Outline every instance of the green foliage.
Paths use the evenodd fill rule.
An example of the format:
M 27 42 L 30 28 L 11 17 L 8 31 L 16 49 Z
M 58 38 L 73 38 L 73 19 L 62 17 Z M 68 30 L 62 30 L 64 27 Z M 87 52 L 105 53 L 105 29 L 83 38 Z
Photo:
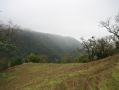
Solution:
M 62 59 L 58 61 L 61 63 L 71 63 L 75 62 L 73 57 L 70 55 L 64 55 Z
M 17 53 L 17 49 L 16 45 L 12 42 L 11 41 L 12 38 L 14 34 L 13 33 L 13 29 L 10 28 L 10 25 L 9 27 L 9 29 L 7 25 L 2 25 L 0 28 L 0 70 L 8 68 L 9 66 L 13 66 L 18 64 L 18 63 L 17 59 L 16 61 L 11 59 L 14 57 L 15 59 L 18 54 Z
M 83 55 L 78 58 L 78 62 L 83 63 L 89 62 L 91 60 L 88 59 L 88 55 Z
M 112 55 L 113 55 L 115 49 L 114 48 L 114 43 L 112 42 L 112 38 L 108 37 L 104 37 L 106 38 L 102 38 L 97 40 L 96 51 L 96 55 L 98 59 L 104 58 L 109 56 Z
M 59 59 L 58 63 L 85 63 L 91 61 L 88 59 L 88 55 L 84 55 L 86 54 L 79 56 L 64 55 L 64 56 L 60 61 Z
M 23 63 L 21 59 L 15 58 L 11 59 L 10 62 L 11 66 L 14 66 L 19 65 Z
M 0 71 L 5 69 L 8 68 L 8 64 L 6 63 L 8 63 L 6 59 L 7 58 L 0 58 Z
M 30 62 L 39 63 L 40 58 L 36 55 L 32 53 L 30 54 L 25 58 L 25 62 Z
M 16 46 L 12 44 L 7 42 L 8 41 L 1 42 L 0 40 L 0 57 L 10 57 L 14 55 L 15 53 Z
M 8 68 L 9 67 L 10 67 L 22 64 L 23 63 L 22 59 L 16 58 L 18 57 L 15 57 L 11 58 L 7 59 L 9 58 L 2 59 L 1 57 L 0 64 L 0 70 L 3 70 Z
M 88 58 L 90 61 L 98 59 L 101 59 L 112 55 L 116 53 L 115 49 L 115 45 L 113 40 L 111 36 L 107 36 L 109 37 L 105 37 L 97 39 L 96 39 L 93 37 L 87 40 L 82 39 L 82 44 L 83 42 L 84 49 L 86 52 L 88 56 Z
M 119 41 L 115 41 L 116 51 L 119 52 Z
M 39 55 L 32 53 L 30 54 L 24 58 L 25 63 L 26 62 L 39 63 L 43 63 L 48 62 L 48 60 L 47 56 L 43 55 Z

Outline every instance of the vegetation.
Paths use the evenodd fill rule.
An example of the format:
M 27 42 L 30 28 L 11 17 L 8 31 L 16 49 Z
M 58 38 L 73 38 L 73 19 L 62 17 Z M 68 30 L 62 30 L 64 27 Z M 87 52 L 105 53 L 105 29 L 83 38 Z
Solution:
M 3 24 L 4 25 L 0 25 L 0 60 L 1 58 L 0 63 L 0 70 L 5 69 L 3 68 L 7 68 L 11 66 L 17 65 L 19 63 L 17 62 L 19 61 L 15 60 L 16 56 L 14 55 L 17 55 L 17 50 L 15 44 L 14 45 L 11 41 L 11 37 L 12 38 L 14 33 L 13 30 L 13 26 L 12 28 L 10 23 L 8 26 L 7 26 Z M 13 59 L 14 58 L 14 61 Z M 16 64 L 15 63 L 16 61 Z
M 105 21 L 100 22 L 101 27 L 108 31 L 110 34 L 110 36 L 105 36 L 100 38 L 96 38 L 95 35 L 88 39 L 81 38 L 81 42 L 71 37 L 67 37 L 56 35 L 46 33 L 36 32 L 30 30 L 24 29 L 14 24 L 10 21 L 5 24 L 0 22 L 0 90 L 119 90 L 119 13 L 112 19 L 110 18 Z M 53 25 L 59 26 L 59 30 L 62 29 L 72 30 L 74 27 L 74 31 L 78 30 L 77 23 L 81 25 L 83 31 L 85 26 L 87 29 L 92 28 L 92 26 L 88 26 L 93 24 L 96 17 L 94 16 L 96 15 L 98 16 L 100 12 L 97 12 L 97 14 L 93 15 L 94 11 L 103 9 L 106 5 L 106 9 L 103 12 L 103 13 L 111 8 L 107 8 L 112 4 L 107 5 L 100 1 L 89 1 L 87 5 L 85 1 L 81 1 L 75 0 L 78 2 L 66 1 L 62 4 L 62 0 L 60 3 L 60 0 L 55 2 L 55 0 L 51 1 L 40 2 L 40 8 L 37 1 L 33 2 L 33 1 L 28 2 L 27 0 L 24 4 L 29 3 L 28 7 L 26 7 L 29 16 L 27 19 L 25 15 L 18 15 L 19 16 L 26 18 L 26 21 L 31 16 L 30 21 L 31 27 L 36 28 L 39 24 L 43 30 L 52 28 L 54 32 L 55 26 L 53 29 Z M 5 1 L 4 3 L 2 0 L 3 5 L 0 7 L 4 10 L 8 10 L 5 12 L 0 17 L 5 18 L 3 17 L 10 18 L 5 14 L 10 14 L 16 22 L 21 22 L 20 18 L 18 19 L 12 14 L 21 13 L 21 11 L 17 11 L 17 9 L 12 10 L 19 3 L 14 2 L 15 0 L 10 2 Z M 78 7 L 79 11 L 84 8 L 85 13 L 76 13 Z M 101 9 L 99 4 L 96 10 L 96 2 L 103 4 Z M 38 18 L 42 21 L 36 20 L 38 17 L 41 13 L 40 18 Z M 114 2 L 110 1 L 110 3 L 113 3 L 113 6 L 116 5 Z M 76 16 L 81 14 L 80 19 Z M 69 25 L 73 26 L 66 28 L 65 27 Z M 79 23 L 79 19 L 84 20 Z M 23 4 L 21 10 L 25 7 Z M 33 15 L 34 17 L 36 21 L 33 20 Z M 83 23 L 88 23 L 87 26 Z M 11 6 L 10 10 L 7 9 Z M 88 9 L 89 8 L 89 12 L 86 12 Z M 22 5 L 24 1 L 21 1 Z M 26 24 L 24 21 L 22 24 Z M 38 25 L 32 25 L 36 23 Z M 70 8 L 70 6 L 73 7 L 75 8 Z M 82 16 L 86 13 L 87 15 Z M 84 2 L 84 7 L 82 6 Z M 44 14 L 49 14 L 48 16 Z M 58 21 L 55 23 L 56 19 Z M 53 8 L 56 6 L 56 9 Z M 9 2 L 11 3 L 9 6 Z M 94 6 L 90 6 L 94 4 Z M 0 13 L 2 12 L 0 9 Z M 40 13 L 36 11 L 40 11 Z M 34 11 L 32 10 L 37 9 Z M 106 3 L 106 1 L 103 2 Z M 46 27 L 43 26 L 46 25 Z
M 24 30 L 15 25 L 11 22 L 8 23 L 8 25 L 4 24 L 0 24 L 0 72 L 0 86 L 0 90 L 14 90 L 12 89 L 19 90 L 119 90 L 119 59 L 118 61 L 119 55 L 119 42 L 119 13 L 112 22 L 109 18 L 107 21 L 102 21 L 101 23 L 102 27 L 106 28 L 106 30 L 112 34 L 112 35 L 100 38 L 95 38 L 93 35 L 90 39 L 86 40 L 82 38 L 81 37 L 82 43 L 82 44 L 78 41 L 70 37 L 65 37 L 61 36 L 42 33 L 39 33 L 31 31 Z M 20 66 L 15 66 L 18 65 Z
M 104 38 L 95 39 L 95 38 L 93 35 L 90 39 L 86 40 L 83 40 L 85 39 L 81 38 L 84 49 L 86 52 L 88 56 L 89 61 L 91 61 L 104 58 L 115 54 L 118 53 L 119 49 L 119 20 L 118 22 L 119 18 L 119 13 L 115 18 L 114 20 L 115 22 L 113 25 L 110 21 L 110 19 L 104 22 L 103 20 L 101 23 L 101 25 L 106 28 L 108 32 L 112 33 L 114 35 L 103 37 Z
M 82 39 L 82 46 L 78 41 L 74 39 L 69 37 L 65 37 L 61 36 L 48 34 L 42 33 L 38 33 L 21 29 L 19 26 L 15 25 L 10 21 L 9 23 L 8 21 L 8 25 L 4 24 L 1 24 L 0 27 L 0 59 L 1 57 L 0 65 L 0 69 L 2 69 L 17 65 L 19 64 L 32 62 L 33 63 L 70 63 L 89 62 L 94 60 L 98 60 L 106 57 L 111 56 L 119 52 L 119 20 L 119 14 L 115 17 L 114 21 L 116 21 L 113 23 L 112 24 L 110 19 L 104 22 L 103 20 L 101 23 L 101 25 L 105 28 L 106 28 L 108 32 L 112 33 L 113 35 L 100 38 L 96 39 L 93 35 L 90 39 L 86 40 L 82 38 L 81 41 Z M 84 47 L 82 50 L 82 47 L 83 46 Z
M 27 56 L 24 58 L 24 62 L 28 62 L 37 63 L 44 63 L 48 62 L 48 57 L 44 55 L 39 55 L 31 53 L 31 54 Z
M 112 34 L 113 34 L 113 39 L 117 50 L 119 50 L 119 13 L 115 16 L 114 20 L 109 19 L 106 21 L 101 21 L 101 23 L 102 27 L 103 27 L 109 32 Z
M 66 37 L 55 35 L 48 34 L 42 33 L 39 32 L 39 33 L 34 32 L 21 29 L 21 28 L 18 27 L 20 26 L 14 25 L 11 21 L 7 24 L 9 25 L 4 24 L 0 24 L 0 70 L 13 66 L 27 62 L 38 63 L 43 63 L 48 62 L 46 63 L 53 62 L 59 62 L 60 59 L 62 59 L 64 54 L 75 55 L 74 53 L 79 53 L 75 50 L 80 47 L 80 43 L 76 40 L 72 38 L 68 37 Z
M 90 61 L 104 58 L 112 55 L 116 53 L 116 49 L 114 44 L 113 39 L 110 35 L 109 37 L 99 38 L 101 39 L 95 39 L 93 36 L 92 38 L 87 40 L 87 41 L 83 39 L 82 38 L 82 43 L 84 47 L 84 49 L 88 55 L 88 58 Z
M 3 73 L 0 73 L 0 90 L 14 90 L 12 89 L 21 90 L 119 90 L 119 55 L 115 55 L 102 60 L 95 61 L 88 63 L 83 64 L 79 63 L 61 64 L 51 64 L 53 63 L 48 64 L 48 63 L 43 64 L 34 63 L 36 64 L 31 63 L 27 64 L 23 64 L 9 69 Z

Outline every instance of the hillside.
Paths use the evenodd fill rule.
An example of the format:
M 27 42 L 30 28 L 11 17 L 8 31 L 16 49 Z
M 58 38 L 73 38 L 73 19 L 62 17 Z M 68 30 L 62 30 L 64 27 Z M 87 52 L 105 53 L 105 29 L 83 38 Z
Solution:
M 0 74 L 0 90 L 119 90 L 119 55 L 115 55 L 102 60 L 92 62 L 84 64 L 77 64 L 79 63 L 73 64 L 31 64 L 33 63 L 25 64 L 21 65 L 10 68 L 6 71 L 5 72 Z
M 62 55 L 67 54 L 74 54 L 75 51 L 76 53 L 77 48 L 80 48 L 81 46 L 80 42 L 77 40 L 71 37 L 67 37 L 58 35 L 50 34 L 46 33 L 36 32 L 24 30 L 19 30 L 17 31 L 16 31 L 14 35 L 11 39 L 14 44 L 15 42 L 16 47 L 17 45 L 18 51 L 20 56 L 24 56 L 29 54 L 32 53 L 36 53 L 46 55 L 51 57 L 58 58 L 62 57 Z

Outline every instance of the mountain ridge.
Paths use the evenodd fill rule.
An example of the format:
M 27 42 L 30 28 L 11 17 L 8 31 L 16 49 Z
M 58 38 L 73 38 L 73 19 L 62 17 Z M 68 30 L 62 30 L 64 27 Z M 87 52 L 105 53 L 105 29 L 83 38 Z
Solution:
M 49 56 L 55 56 L 60 57 L 66 54 L 70 54 L 75 51 L 78 49 L 76 48 L 81 48 L 81 43 L 77 40 L 72 37 L 67 36 L 63 36 L 59 35 L 46 33 L 40 32 L 31 31 L 25 30 L 20 30 L 16 32 L 14 37 L 12 39 L 13 44 L 15 41 L 15 44 L 20 51 L 18 52 L 22 55 L 21 56 L 29 55 L 27 54 L 34 53 L 45 54 Z

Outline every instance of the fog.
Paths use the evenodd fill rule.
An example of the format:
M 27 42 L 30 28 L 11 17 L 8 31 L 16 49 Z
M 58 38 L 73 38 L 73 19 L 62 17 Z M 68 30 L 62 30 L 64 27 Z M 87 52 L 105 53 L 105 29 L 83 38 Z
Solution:
M 119 0 L 0 0 L 0 20 L 6 22 L 10 20 L 12 20 L 12 22 L 19 25 L 23 28 L 26 28 L 31 29 L 35 31 L 42 32 L 57 34 L 67 36 L 71 36 L 77 39 L 80 39 L 83 35 L 83 37 L 88 38 L 92 36 L 101 37 L 109 34 L 108 32 L 100 27 L 99 22 L 102 20 L 106 20 L 107 17 L 113 16 L 119 12 Z

